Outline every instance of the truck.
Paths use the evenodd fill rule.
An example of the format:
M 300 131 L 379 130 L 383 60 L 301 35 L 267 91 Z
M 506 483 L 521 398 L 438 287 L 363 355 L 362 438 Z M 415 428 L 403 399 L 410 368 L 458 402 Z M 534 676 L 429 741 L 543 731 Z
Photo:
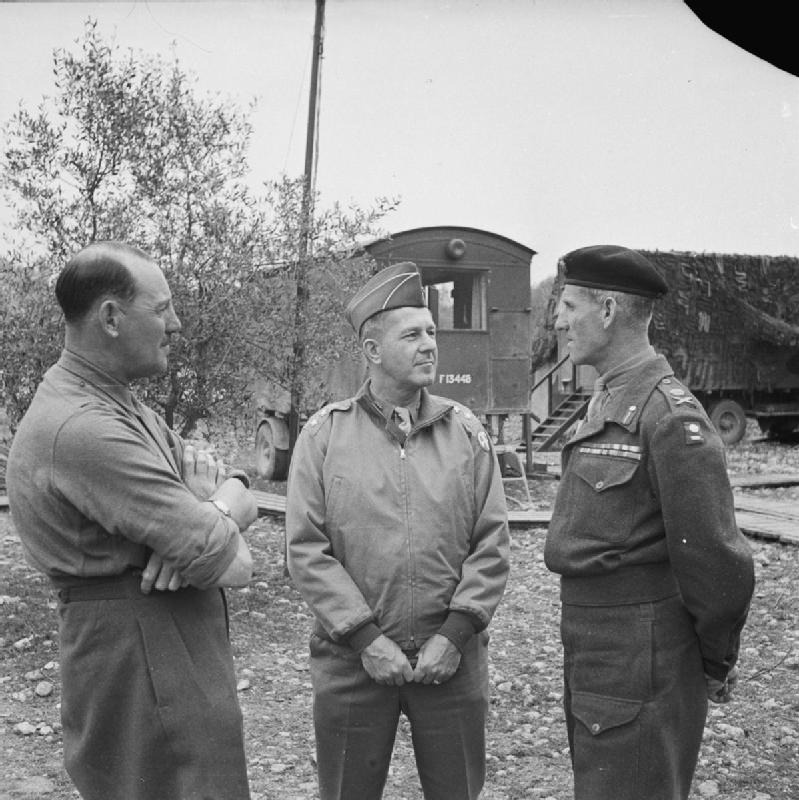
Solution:
M 669 284 L 669 292 L 657 301 L 649 335 L 656 350 L 668 358 L 678 379 L 684 382 L 702 404 L 726 444 L 735 444 L 745 435 L 748 417 L 757 421 L 761 431 L 770 438 L 785 440 L 795 437 L 799 422 L 799 326 L 799 259 L 794 257 L 640 250 L 653 262 Z M 533 450 L 544 451 L 554 448 L 558 438 L 582 412 L 597 374 L 589 367 L 574 368 L 554 327 L 557 301 L 562 285 L 562 270 L 558 269 L 544 318 L 535 334 L 539 340 L 532 367 L 538 376 L 533 390 L 545 393 L 546 413 L 532 435 Z

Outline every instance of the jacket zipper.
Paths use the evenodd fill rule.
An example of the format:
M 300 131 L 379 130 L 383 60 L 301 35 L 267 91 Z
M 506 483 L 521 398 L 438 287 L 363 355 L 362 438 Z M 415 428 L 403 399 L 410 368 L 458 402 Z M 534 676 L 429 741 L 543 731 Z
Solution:
M 412 527 L 410 523 L 410 507 L 409 489 L 405 464 L 407 458 L 404 442 L 400 447 L 400 474 L 404 507 L 404 518 L 408 540 L 407 546 L 408 550 L 408 629 L 410 647 L 415 648 L 414 612 L 415 602 L 414 586 L 415 574 L 415 564 L 413 542 Z
M 405 443 L 400 445 L 400 454 L 405 506 L 405 521 L 408 538 L 409 570 L 409 584 L 408 588 L 409 594 L 409 643 L 411 648 L 416 649 L 415 633 L 413 622 L 415 615 L 415 594 L 414 590 L 415 574 L 415 562 L 413 549 L 412 530 L 410 523 L 409 503 L 407 477 L 404 464 L 406 457 Z M 415 432 L 431 425 L 443 418 L 452 411 L 452 407 L 448 407 L 434 416 L 423 421 L 419 427 L 413 426 L 410 432 L 406 437 L 406 442 L 410 435 Z

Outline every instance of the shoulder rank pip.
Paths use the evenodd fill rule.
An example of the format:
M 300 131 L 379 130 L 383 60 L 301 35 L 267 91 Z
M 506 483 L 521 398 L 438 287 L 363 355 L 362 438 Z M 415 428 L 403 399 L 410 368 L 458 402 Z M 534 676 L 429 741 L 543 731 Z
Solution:
M 352 405 L 352 399 L 345 399 L 347 400 L 336 401 L 328 404 L 312 415 L 307 421 L 306 426 L 313 435 L 321 428 L 330 414 L 336 411 L 348 411 Z
M 658 388 L 673 409 L 697 409 L 702 407 L 699 402 L 687 388 L 673 377 L 666 377 L 659 383 Z

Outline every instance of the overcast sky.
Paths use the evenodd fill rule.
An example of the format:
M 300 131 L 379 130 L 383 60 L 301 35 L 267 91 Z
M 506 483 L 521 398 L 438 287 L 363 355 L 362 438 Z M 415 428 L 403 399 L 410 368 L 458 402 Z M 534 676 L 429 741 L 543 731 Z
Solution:
M 572 248 L 597 243 L 617 243 L 639 248 L 799 255 L 799 79 L 755 57 L 705 27 L 679 0 L 327 0 L 322 78 L 318 184 L 323 206 L 337 200 L 367 206 L 379 195 L 400 197 L 400 207 L 383 221 L 388 233 L 427 225 L 467 225 L 503 234 L 539 252 L 533 261 L 534 281 L 554 273 L 558 256 Z M 251 162 L 257 178 L 302 174 L 314 14 L 314 0 L 263 0 L 249 3 L 114 2 L 110 3 L 0 3 L 0 120 L 7 120 L 21 100 L 30 107 L 52 92 L 52 50 L 58 47 L 74 48 L 87 16 L 98 20 L 100 32 L 126 47 L 167 54 L 173 41 L 182 66 L 198 75 L 201 88 L 225 94 L 242 105 L 258 97 Z

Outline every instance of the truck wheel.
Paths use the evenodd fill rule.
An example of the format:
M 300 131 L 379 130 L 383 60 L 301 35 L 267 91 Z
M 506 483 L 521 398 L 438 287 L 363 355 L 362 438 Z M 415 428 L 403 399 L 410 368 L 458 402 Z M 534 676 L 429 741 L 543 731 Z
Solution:
M 288 442 L 288 430 L 285 422 L 275 417 L 270 417 L 260 423 L 256 432 L 255 447 L 255 465 L 258 476 L 267 480 L 281 481 L 286 479 L 288 473 L 289 455 L 288 449 L 277 445 Z
M 710 408 L 709 417 L 725 445 L 731 445 L 740 441 L 746 432 L 747 420 L 742 406 L 734 400 L 727 399 L 717 402 Z

